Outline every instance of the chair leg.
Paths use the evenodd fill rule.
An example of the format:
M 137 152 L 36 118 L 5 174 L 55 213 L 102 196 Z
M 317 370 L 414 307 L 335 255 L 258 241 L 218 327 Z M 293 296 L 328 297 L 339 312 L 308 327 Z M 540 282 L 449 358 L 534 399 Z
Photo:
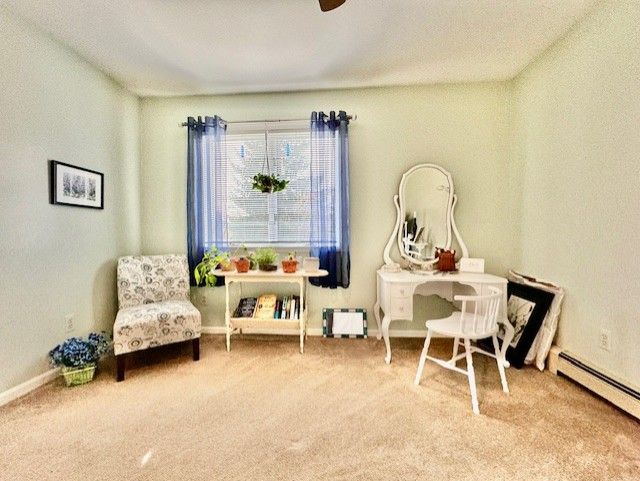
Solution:
M 125 378 L 125 354 L 121 354 L 116 356 L 116 381 L 119 382 L 123 381 Z
M 459 342 L 459 338 L 455 337 L 457 338 L 454 338 L 453 352 L 452 355 L 451 363 L 455 365 L 455 363 L 454 359 L 457 355 L 458 354 Z
M 465 338 L 464 343 L 466 358 L 468 379 L 471 392 L 472 402 L 472 406 L 474 414 L 479 414 L 479 411 L 477 395 L 475 375 L 472 358 L 470 342 L 469 339 Z
M 500 350 L 496 334 L 492 338 L 492 339 L 495 352 L 498 368 L 500 375 L 503 391 L 508 394 L 509 392 L 504 366 L 504 359 L 502 358 L 502 354 Z
M 192 346 L 193 354 L 192 352 L 193 361 L 198 361 L 200 358 L 200 338 L 197 338 L 192 340 Z
M 431 337 L 431 332 L 428 328 L 423 350 L 422 351 L 417 372 L 415 378 L 414 383 L 416 386 L 420 384 L 420 379 L 421 379 L 430 343 Z

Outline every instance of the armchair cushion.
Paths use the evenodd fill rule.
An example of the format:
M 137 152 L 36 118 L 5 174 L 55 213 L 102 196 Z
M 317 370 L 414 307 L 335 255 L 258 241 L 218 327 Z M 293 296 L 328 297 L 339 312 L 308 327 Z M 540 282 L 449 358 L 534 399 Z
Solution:
M 120 309 L 146 304 L 171 300 L 189 300 L 189 270 L 186 255 L 155 255 L 153 256 L 127 256 L 119 259 L 117 268 L 118 300 Z
M 179 301 L 171 300 L 167 301 L 145 304 L 119 309 L 114 326 L 114 350 L 117 355 L 172 343 L 186 341 L 201 336 L 201 314 L 189 301 Z

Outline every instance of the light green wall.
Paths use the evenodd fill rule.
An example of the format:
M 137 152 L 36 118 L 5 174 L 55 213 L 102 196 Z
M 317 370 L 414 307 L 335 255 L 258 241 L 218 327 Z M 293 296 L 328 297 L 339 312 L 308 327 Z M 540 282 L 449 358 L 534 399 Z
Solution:
M 115 260 L 120 254 L 138 252 L 140 235 L 139 202 L 139 101 L 78 57 L 0 8 L 0 254 L 2 274 L 0 278 L 0 393 L 47 370 L 47 351 L 69 335 L 63 327 L 64 316 L 73 313 L 75 317 L 75 334 L 85 334 L 90 330 L 111 328 L 115 315 Z M 102 171 L 105 175 L 105 211 L 52 205 L 48 203 L 48 158 Z
M 640 386 L 640 261 L 635 251 L 640 244 L 640 38 L 640 1 L 606 1 L 566 37 L 525 70 L 514 82 L 515 118 L 514 140 L 517 144 L 515 162 L 522 170 L 521 270 L 554 281 L 565 287 L 567 291 L 557 342 L 563 347 L 635 385 Z M 599 329 L 608 329 L 612 336 L 612 349 L 609 353 L 599 348 Z
M 302 117 L 314 110 L 344 109 L 360 117 L 351 126 L 352 287 L 346 290 L 310 290 L 311 325 L 319 328 L 321 306 L 360 306 L 371 309 L 375 296 L 375 272 L 395 217 L 392 199 L 403 171 L 420 162 L 437 162 L 452 172 L 460 202 L 456 219 L 473 255 L 487 258 L 487 271 L 503 275 L 509 267 L 554 280 L 568 289 L 558 342 L 568 349 L 620 377 L 640 386 L 638 313 L 639 265 L 633 250 L 640 239 L 638 179 L 640 146 L 637 123 L 640 113 L 639 3 L 632 1 L 608 1 L 510 83 L 382 88 L 292 93 L 144 99 L 140 102 L 79 58 L 0 9 L 0 157 L 3 169 L 0 179 L 0 253 L 3 270 L 0 293 L 0 392 L 46 370 L 46 351 L 65 337 L 62 318 L 74 312 L 77 334 L 111 326 L 115 312 L 114 259 L 125 253 L 185 252 L 186 131 L 177 125 L 190 115 L 218 114 L 228 119 Z M 104 212 L 48 205 L 46 160 L 52 158 L 104 171 L 106 188 Z M 193 297 L 203 312 L 205 326 L 223 325 L 222 289 L 199 289 Z M 598 350 L 598 333 L 602 327 L 612 331 L 613 352 Z M 430 316 L 447 308 L 431 299 Z M 422 323 L 414 322 L 400 327 L 419 329 Z M 424 303 L 415 318 L 427 316 Z
M 184 252 L 186 248 L 186 131 L 177 125 L 191 115 L 218 114 L 227 119 L 294 118 L 307 117 L 312 110 L 344 109 L 359 116 L 350 129 L 350 174 L 352 258 L 351 288 L 332 290 L 312 288 L 309 299 L 311 327 L 321 327 L 321 307 L 364 307 L 371 310 L 375 299 L 375 272 L 382 263 L 382 252 L 396 218 L 392 198 L 397 191 L 402 173 L 415 164 L 426 162 L 438 163 L 451 171 L 460 199 L 457 214 L 459 227 L 473 255 L 485 257 L 489 271 L 502 274 L 516 261 L 518 244 L 513 239 L 518 222 L 510 198 L 508 158 L 509 126 L 509 85 L 493 84 L 403 87 L 271 94 L 142 99 L 142 244 L 144 253 Z M 193 298 L 204 313 L 204 325 L 223 326 L 223 289 L 202 290 Z M 408 325 L 413 329 L 424 328 L 423 322 Z M 423 310 L 415 318 L 424 319 Z

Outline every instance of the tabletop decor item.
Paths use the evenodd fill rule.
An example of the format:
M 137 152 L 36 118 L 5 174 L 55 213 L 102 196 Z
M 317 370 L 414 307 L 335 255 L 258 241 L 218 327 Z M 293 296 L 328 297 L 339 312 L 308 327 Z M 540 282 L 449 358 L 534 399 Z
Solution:
M 202 260 L 194 269 L 194 276 L 197 286 L 201 286 L 203 284 L 209 287 L 213 287 L 216 286 L 217 278 L 213 273 L 215 269 L 219 268 L 225 271 L 233 270 L 233 265 L 229 253 L 220 250 L 214 246 L 204 254 Z
M 319 270 L 320 266 L 319 258 L 317 257 L 305 257 L 303 261 L 303 269 L 306 271 L 310 272 L 314 272 Z
M 257 263 L 260 270 L 269 272 L 277 270 L 276 259 L 277 261 L 277 255 L 276 251 L 272 248 L 265 248 L 256 249 L 255 260 Z
M 104 333 L 99 333 L 91 332 L 86 339 L 75 337 L 70 338 L 57 346 L 48 353 L 52 364 L 61 367 L 62 374 L 68 387 L 84 384 L 90 382 L 94 377 L 98 360 L 108 351 L 110 342 L 108 336 Z
M 99 172 L 53 160 L 49 161 L 50 193 L 50 204 L 73 206 L 100 209 L 104 209 L 104 174 Z
M 250 270 L 251 262 L 249 258 L 243 255 L 233 259 L 236 267 L 236 271 L 240 273 L 245 273 L 249 271 Z
M 287 258 L 281 261 L 283 270 L 286 273 L 294 273 L 297 271 L 298 261 L 296 258 L 296 253 L 294 250 L 293 252 L 289 252 Z
M 438 271 L 456 271 L 455 261 L 455 257 L 456 251 L 439 248 L 436 249 L 437 267 Z
M 257 266 L 255 259 L 255 253 L 248 250 L 248 248 L 243 244 L 235 250 L 231 260 L 235 266 L 237 272 L 241 273 L 245 273 Z

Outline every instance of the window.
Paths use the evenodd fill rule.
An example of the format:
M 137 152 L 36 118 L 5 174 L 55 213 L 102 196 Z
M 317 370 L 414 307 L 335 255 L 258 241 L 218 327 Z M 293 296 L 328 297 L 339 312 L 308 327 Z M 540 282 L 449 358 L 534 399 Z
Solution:
M 284 247 L 308 246 L 310 233 L 310 133 L 308 127 L 285 130 L 257 130 L 234 131 L 230 128 L 226 134 L 227 172 L 227 230 L 228 242 L 233 245 L 245 244 L 249 247 L 267 244 Z M 251 180 L 254 175 L 267 170 L 266 158 L 267 152 L 271 173 L 290 181 L 285 191 L 271 194 L 265 194 L 252 189 Z

